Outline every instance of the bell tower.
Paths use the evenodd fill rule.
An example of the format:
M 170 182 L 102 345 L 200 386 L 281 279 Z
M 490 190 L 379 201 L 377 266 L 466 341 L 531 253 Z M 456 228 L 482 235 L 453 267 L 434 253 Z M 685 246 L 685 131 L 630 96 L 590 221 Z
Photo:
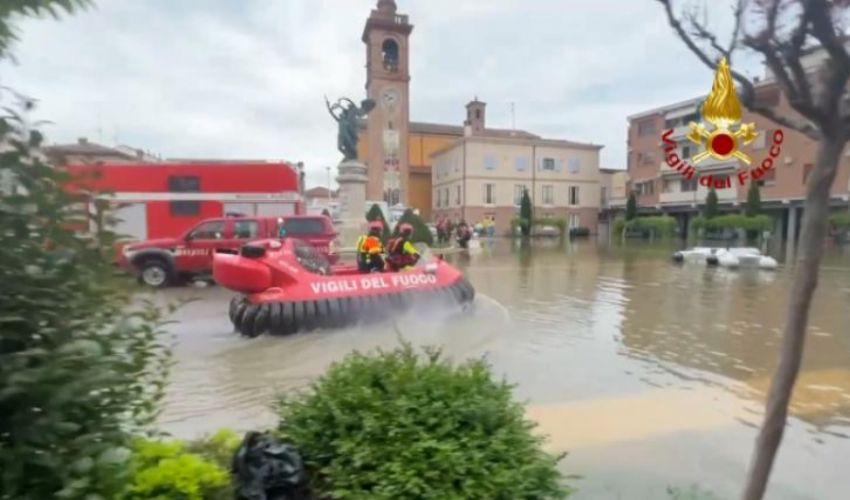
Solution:
M 409 126 L 409 39 L 413 26 L 409 24 L 407 15 L 398 14 L 395 0 L 378 0 L 376 8 L 372 10 L 364 28 L 362 40 L 366 45 L 367 76 L 365 85 L 368 98 L 376 100 L 377 106 L 367 117 L 366 141 L 368 150 L 365 160 L 368 168 L 367 199 L 372 200 L 385 200 L 390 206 L 408 202 L 409 176 L 408 136 Z

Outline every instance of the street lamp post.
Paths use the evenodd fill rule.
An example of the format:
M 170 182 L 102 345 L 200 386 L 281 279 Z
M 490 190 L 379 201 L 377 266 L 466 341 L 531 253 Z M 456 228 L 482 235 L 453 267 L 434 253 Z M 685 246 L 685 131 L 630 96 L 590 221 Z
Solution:
M 328 213 L 331 213 L 331 177 L 331 168 L 330 166 L 326 166 L 327 176 L 327 188 L 328 192 L 327 197 L 327 207 Z

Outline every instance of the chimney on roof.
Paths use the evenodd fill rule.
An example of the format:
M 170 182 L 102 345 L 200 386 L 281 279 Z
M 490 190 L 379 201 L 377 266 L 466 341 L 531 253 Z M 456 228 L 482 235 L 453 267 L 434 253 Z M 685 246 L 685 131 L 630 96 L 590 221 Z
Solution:
M 474 134 L 484 133 L 485 127 L 486 103 L 479 101 L 476 95 L 474 100 L 469 102 L 466 106 L 467 112 L 467 118 L 465 125 L 471 127 L 473 135 Z
M 87 145 L 88 143 L 88 139 L 85 137 L 82 137 L 78 138 L 78 144 L 83 145 Z

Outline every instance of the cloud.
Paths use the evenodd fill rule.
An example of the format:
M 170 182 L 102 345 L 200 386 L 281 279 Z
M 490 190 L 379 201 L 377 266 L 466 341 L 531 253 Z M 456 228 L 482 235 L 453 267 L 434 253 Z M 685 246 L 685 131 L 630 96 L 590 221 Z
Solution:
M 14 47 L 19 65 L 0 64 L 0 82 L 40 99 L 40 116 L 53 122 L 48 138 L 60 143 L 84 136 L 107 143 L 126 143 L 167 156 L 282 159 L 306 162 L 309 184 L 326 184 L 325 166 L 337 163 L 335 125 L 324 108 L 323 96 L 363 98 L 365 78 L 365 49 L 359 37 L 374 0 L 248 0 L 240 3 L 227 0 L 151 0 L 143 2 L 100 0 L 96 8 L 61 20 L 27 20 L 21 23 L 21 42 Z M 461 124 L 466 102 L 476 95 L 487 102 L 489 126 L 511 127 L 510 103 L 515 103 L 517 127 L 550 137 L 587 141 L 605 145 L 602 155 L 603 166 L 625 167 L 626 115 L 702 94 L 710 88 L 711 74 L 688 52 L 670 30 L 656 2 L 537 0 L 397 0 L 400 12 L 408 14 L 415 27 L 411 39 L 411 115 L 414 120 Z M 721 11 L 711 21 L 723 18 Z

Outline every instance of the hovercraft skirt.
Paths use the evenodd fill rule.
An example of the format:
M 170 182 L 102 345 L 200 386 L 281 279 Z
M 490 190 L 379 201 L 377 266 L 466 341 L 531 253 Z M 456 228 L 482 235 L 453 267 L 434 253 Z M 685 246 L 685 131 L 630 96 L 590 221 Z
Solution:
M 460 279 L 451 286 L 426 290 L 414 290 L 391 294 L 345 297 L 307 301 L 251 303 L 245 295 L 236 296 L 231 300 L 229 308 L 229 317 L 237 331 L 247 337 L 255 337 L 264 333 L 283 335 L 321 328 L 332 328 L 348 326 L 363 321 L 371 321 L 383 319 L 400 311 L 408 310 L 414 306 L 433 304 L 447 305 L 468 304 L 474 300 L 475 292 L 471 284 L 465 279 Z

